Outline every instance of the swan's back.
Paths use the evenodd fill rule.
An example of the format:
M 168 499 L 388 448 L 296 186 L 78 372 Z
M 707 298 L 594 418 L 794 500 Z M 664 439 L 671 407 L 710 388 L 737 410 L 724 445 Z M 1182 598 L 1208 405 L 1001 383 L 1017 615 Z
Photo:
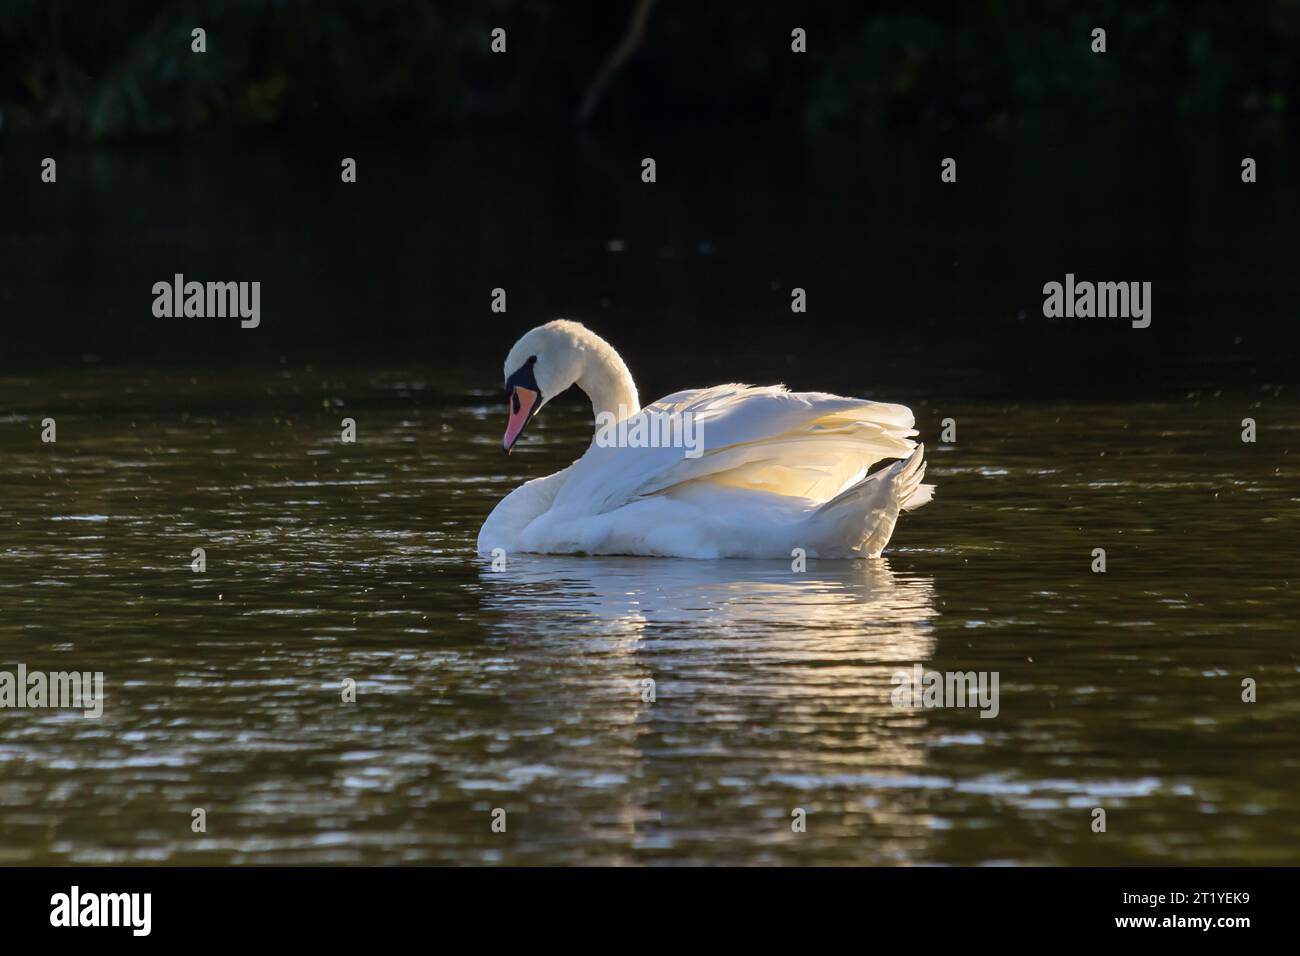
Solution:
M 656 416 L 688 420 L 700 438 L 700 457 L 686 457 L 682 447 L 639 448 L 593 445 L 578 462 L 554 500 L 554 509 L 600 514 L 649 495 L 661 494 L 685 483 L 706 481 L 723 487 L 756 490 L 798 499 L 814 506 L 826 502 L 864 477 L 871 466 L 886 458 L 905 458 L 915 448 L 912 412 L 904 406 L 811 392 L 791 392 L 781 386 L 758 387 L 734 384 L 677 392 L 646 407 L 626 422 L 630 433 L 637 417 Z

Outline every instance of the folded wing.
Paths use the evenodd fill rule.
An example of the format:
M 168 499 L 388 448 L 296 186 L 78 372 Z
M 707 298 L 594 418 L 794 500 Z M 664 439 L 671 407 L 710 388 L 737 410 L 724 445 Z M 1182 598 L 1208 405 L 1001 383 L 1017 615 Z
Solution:
M 680 436 L 700 450 L 699 457 L 687 457 L 684 447 L 629 447 L 597 440 L 571 470 L 552 507 L 584 514 L 602 514 L 644 497 L 663 494 L 691 482 L 710 482 L 721 486 L 756 489 L 804 500 L 812 507 L 825 502 L 862 479 L 873 465 L 886 458 L 906 458 L 915 447 L 912 411 L 903 406 L 812 392 L 793 393 L 780 386 L 758 387 L 735 384 L 676 392 L 645 408 L 625 422 L 621 434 L 636 436 L 641 417 L 640 435 Z M 621 433 L 610 429 L 608 438 Z

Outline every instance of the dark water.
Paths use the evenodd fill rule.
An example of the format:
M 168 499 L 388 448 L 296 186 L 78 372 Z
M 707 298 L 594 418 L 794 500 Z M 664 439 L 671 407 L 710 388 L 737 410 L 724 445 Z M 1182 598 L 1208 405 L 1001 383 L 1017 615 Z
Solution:
M 5 862 L 364 863 L 1300 863 L 1299 653 L 1297 404 L 1291 390 L 1188 394 L 1168 403 L 955 403 L 940 409 L 912 393 L 940 496 L 902 522 L 884 561 L 811 563 L 801 575 L 782 562 L 515 557 L 498 573 L 472 556 L 476 530 L 495 500 L 520 481 L 567 465 L 589 436 L 589 416 L 576 406 L 550 408 L 514 456 L 500 454 L 500 399 L 473 390 L 471 370 L 421 367 L 336 372 L 291 368 L 263 376 L 102 370 L 1 380 L 0 643 L 5 668 L 103 670 L 108 701 L 99 721 L 55 711 L 0 711 L 0 854 Z M 892 672 L 912 666 L 1000 673 L 1000 714 L 988 720 L 972 709 L 897 710 L 890 702 Z M 1258 443 L 1242 444 L 1238 421 L 1249 413 L 1261 423 Z M 937 442 L 941 417 L 957 419 L 957 443 Z M 342 415 L 357 419 L 357 444 L 340 443 Z M 57 419 L 57 444 L 39 441 L 44 416 Z M 1258 682 L 1258 703 L 1240 701 L 1244 677 Z M 207 573 L 190 570 L 192 548 L 206 548 Z M 207 810 L 207 833 L 191 833 L 191 811 Z M 1107 573 L 1090 571 L 1095 547 L 1107 549 Z M 1107 810 L 1107 832 L 1090 830 L 1094 807 Z M 492 809 L 506 810 L 506 833 L 491 832 Z M 807 811 L 807 832 L 791 832 L 793 809 Z M 356 703 L 340 701 L 345 677 L 357 682 Z
M 1224 132 L 1159 126 L 1075 129 L 1062 122 L 990 136 L 804 141 L 800 136 L 738 131 L 611 141 L 558 136 L 453 135 L 420 142 L 374 142 L 345 134 L 315 142 L 270 141 L 89 149 L 19 143 L 0 153 L 0 371 L 68 368 L 84 358 L 184 372 L 202 366 L 427 362 L 495 369 L 522 331 L 558 316 L 584 320 L 610 339 L 627 358 L 645 394 L 664 395 L 686 381 L 779 380 L 808 369 L 806 387 L 841 389 L 909 385 L 931 395 L 943 372 L 944 396 L 1117 398 L 1129 393 L 1173 397 L 1168 387 L 1245 387 L 1297 381 L 1300 192 L 1289 174 L 1300 158 L 1290 145 Z M 1153 284 L 1152 325 L 1139 332 L 1122 320 L 1044 319 L 1042 286 L 1071 273 L 1087 281 L 1147 281 Z M 152 286 L 179 273 L 194 281 L 260 281 L 263 321 L 251 332 L 231 320 L 155 318 Z M 59 159 L 57 184 L 38 181 L 44 155 Z M 1242 154 L 1259 161 L 1259 182 L 1240 182 Z M 357 159 L 357 184 L 339 183 L 341 156 Z M 939 181 L 943 156 L 959 159 L 957 184 Z M 656 158 L 658 182 L 641 182 L 641 161 Z M 790 313 L 793 289 L 805 289 L 807 312 Z M 490 311 L 497 288 L 509 294 L 506 315 Z

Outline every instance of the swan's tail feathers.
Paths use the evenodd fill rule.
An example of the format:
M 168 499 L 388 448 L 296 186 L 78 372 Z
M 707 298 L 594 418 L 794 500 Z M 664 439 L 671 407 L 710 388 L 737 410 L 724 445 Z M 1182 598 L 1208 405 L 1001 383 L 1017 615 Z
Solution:
M 900 490 L 901 510 L 912 512 L 933 500 L 936 485 L 922 483 L 926 470 L 926 464 L 924 460 L 924 444 L 919 445 L 907 461 L 915 459 L 919 465 L 914 470 L 906 486 Z
M 820 557 L 856 555 L 877 558 L 888 544 L 901 511 L 917 509 L 932 499 L 935 486 L 921 483 L 925 474 L 924 445 L 918 444 L 909 457 L 871 474 L 821 505 L 810 517 L 811 546 Z
M 902 502 L 902 511 L 912 511 L 917 509 L 928 503 L 933 499 L 935 488 L 934 484 L 919 484 L 914 492 Z

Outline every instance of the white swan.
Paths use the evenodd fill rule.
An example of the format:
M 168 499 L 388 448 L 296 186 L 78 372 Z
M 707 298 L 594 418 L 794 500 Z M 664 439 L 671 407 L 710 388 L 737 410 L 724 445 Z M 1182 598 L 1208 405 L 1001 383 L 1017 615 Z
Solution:
M 486 519 L 478 538 L 478 552 L 584 553 L 703 558 L 790 558 L 797 547 L 810 558 L 878 557 L 891 537 L 900 511 L 916 509 L 930 500 L 934 486 L 922 484 L 924 448 L 913 441 L 913 414 L 904 406 L 809 392 L 734 384 L 676 392 L 643 409 L 627 366 L 609 344 L 579 323 L 559 319 L 528 331 L 511 349 L 505 363 L 509 419 L 503 444 L 508 453 L 530 420 L 546 402 L 575 384 L 590 397 L 599 429 L 585 455 L 558 473 L 526 482 L 503 499 Z M 636 446 L 653 435 L 700 438 L 695 448 Z M 904 459 L 868 475 L 868 468 L 884 458 Z

